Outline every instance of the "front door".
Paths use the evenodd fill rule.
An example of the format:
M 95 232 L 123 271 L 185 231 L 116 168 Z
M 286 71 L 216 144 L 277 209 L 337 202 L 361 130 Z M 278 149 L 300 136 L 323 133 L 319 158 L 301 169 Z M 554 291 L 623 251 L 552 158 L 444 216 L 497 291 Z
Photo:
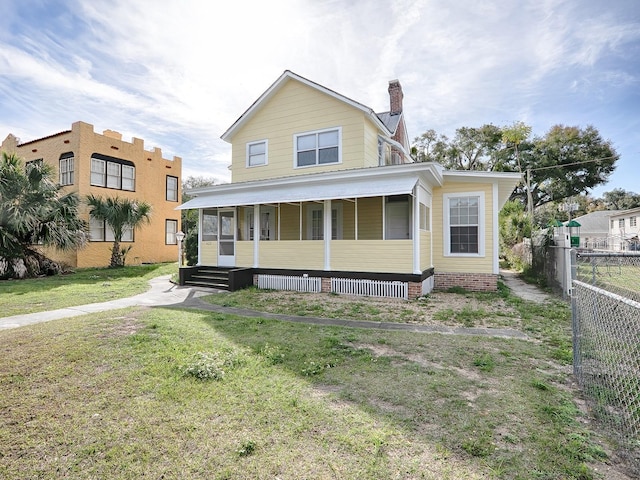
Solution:
M 235 213 L 235 209 L 230 209 L 226 210 L 220 209 L 218 211 L 219 219 L 218 224 L 219 228 L 218 245 L 218 266 L 235 266 L 235 234 L 236 228 Z

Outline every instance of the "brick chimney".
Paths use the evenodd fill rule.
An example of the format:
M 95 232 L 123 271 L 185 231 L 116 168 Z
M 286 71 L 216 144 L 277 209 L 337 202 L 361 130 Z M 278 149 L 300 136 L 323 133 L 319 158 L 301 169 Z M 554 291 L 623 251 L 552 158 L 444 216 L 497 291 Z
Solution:
M 403 95 L 402 88 L 398 79 L 389 81 L 389 85 L 388 90 L 390 98 L 390 114 L 393 115 L 400 114 L 403 109 Z

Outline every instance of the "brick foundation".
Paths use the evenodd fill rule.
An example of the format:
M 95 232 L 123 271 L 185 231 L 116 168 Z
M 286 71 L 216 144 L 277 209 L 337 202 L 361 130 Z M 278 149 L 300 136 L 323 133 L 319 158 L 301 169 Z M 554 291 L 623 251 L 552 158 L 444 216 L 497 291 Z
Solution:
M 443 291 L 453 287 L 460 287 L 470 291 L 496 291 L 497 287 L 498 275 L 494 274 L 464 273 L 437 273 L 436 271 L 434 290 Z

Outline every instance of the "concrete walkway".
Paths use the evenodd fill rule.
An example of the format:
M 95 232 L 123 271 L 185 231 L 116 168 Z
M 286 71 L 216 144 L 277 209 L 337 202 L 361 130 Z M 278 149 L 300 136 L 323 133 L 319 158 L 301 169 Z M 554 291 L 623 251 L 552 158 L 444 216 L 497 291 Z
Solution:
M 520 278 L 518 273 L 510 270 L 499 270 L 503 281 L 513 294 L 525 300 L 537 303 L 544 303 L 550 301 L 555 298 L 551 295 L 546 293 L 536 286 L 525 282 Z
M 184 308 L 195 309 L 243 316 L 267 318 L 299 323 L 356 328 L 372 328 L 393 331 L 402 331 L 428 333 L 437 333 L 457 335 L 475 335 L 508 338 L 529 339 L 527 335 L 517 330 L 506 328 L 474 328 L 383 322 L 362 321 L 276 314 L 216 305 L 203 301 L 200 297 L 216 293 L 225 294 L 222 291 L 210 288 L 179 286 L 170 281 L 171 275 L 166 275 L 150 280 L 150 288 L 147 292 L 127 298 L 36 313 L 0 318 L 0 330 L 14 328 L 59 319 L 136 306 Z M 518 278 L 516 272 L 502 271 L 503 279 L 512 292 L 527 300 L 539 302 L 547 301 L 552 298 L 534 286 L 527 284 Z

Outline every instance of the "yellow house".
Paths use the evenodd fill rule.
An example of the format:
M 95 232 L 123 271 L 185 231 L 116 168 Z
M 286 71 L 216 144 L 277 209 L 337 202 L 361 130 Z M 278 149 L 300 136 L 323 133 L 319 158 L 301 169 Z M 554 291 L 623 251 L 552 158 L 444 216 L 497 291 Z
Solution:
M 437 163 L 415 163 L 410 155 L 410 147 L 403 114 L 403 91 L 397 79 L 389 82 L 389 111 L 381 113 L 289 71 L 284 72 L 221 137 L 232 145 L 232 183 L 190 190 L 194 198 L 178 208 L 199 210 L 199 265 L 181 269 L 181 282 L 225 285 L 232 290 L 252 283 L 261 287 L 413 298 L 431 291 L 456 285 L 473 290 L 495 290 L 498 283 L 498 212 L 519 180 L 520 174 L 445 170 Z
M 81 198 L 80 214 L 90 225 L 90 239 L 86 247 L 72 252 L 61 252 L 51 249 L 44 252 L 48 257 L 74 267 L 92 267 L 109 265 L 113 235 L 109 227 L 89 217 L 88 208 L 85 201 L 87 194 L 103 197 L 116 197 L 144 201 L 152 206 L 150 223 L 134 231 L 126 231 L 122 243 L 123 247 L 132 246 L 126 258 L 127 264 L 153 263 L 177 260 L 178 254 L 176 235 L 179 228 L 180 214 L 175 210 L 181 197 L 181 178 L 182 160 L 178 156 L 170 160 L 164 159 L 159 147 L 146 152 L 143 140 L 134 137 L 131 143 L 123 141 L 120 133 L 108 129 L 101 134 L 94 132 L 93 125 L 82 122 L 74 122 L 71 129 L 38 139 L 22 143 L 11 133 L 2 143 L 1 150 L 10 153 L 15 153 L 26 162 L 43 162 L 54 167 L 57 178 L 65 193 L 74 192 Z

